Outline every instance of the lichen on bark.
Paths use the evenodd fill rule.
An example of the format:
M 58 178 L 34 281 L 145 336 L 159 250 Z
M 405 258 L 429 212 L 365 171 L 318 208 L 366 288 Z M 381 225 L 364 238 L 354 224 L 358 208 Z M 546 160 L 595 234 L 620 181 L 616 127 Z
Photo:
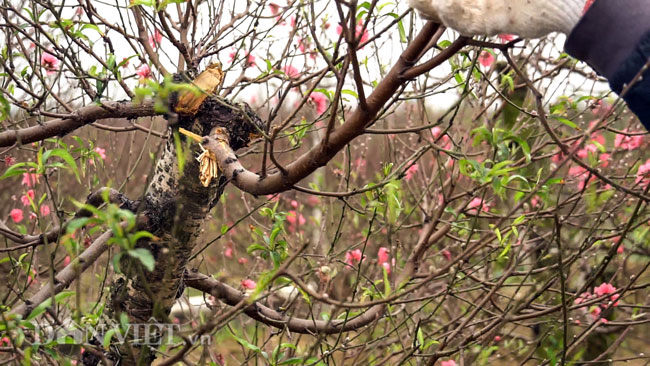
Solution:
M 141 203 L 138 214 L 146 218 L 147 227 L 138 229 L 150 231 L 156 240 L 141 240 L 136 247 L 149 249 L 155 260 L 155 269 L 150 273 L 136 260 L 123 255 L 121 266 L 123 272 L 114 278 L 107 314 L 117 320 L 124 312 L 132 323 L 146 323 L 151 320 L 164 323 L 168 321 L 168 314 L 175 300 L 183 291 L 183 275 L 190 256 L 209 212 L 217 203 L 227 182 L 221 174 L 205 188 L 199 180 L 199 164 L 195 157 L 202 151 L 198 144 L 191 144 L 189 149 L 182 148 L 186 162 L 182 174 L 179 169 L 177 151 L 173 134 L 180 126 L 201 136 L 207 135 L 216 127 L 225 128 L 228 132 L 231 146 L 235 149 L 247 146 L 251 137 L 263 129 L 264 125 L 259 117 L 245 103 L 233 103 L 218 97 L 211 96 L 204 101 L 195 115 L 173 115 L 175 122 L 170 126 L 168 139 L 156 166 L 154 174 Z M 148 347 L 137 345 L 122 345 L 117 347 L 122 365 L 149 365 L 155 357 Z M 170 110 L 175 110 L 176 96 L 171 96 L 170 101 Z

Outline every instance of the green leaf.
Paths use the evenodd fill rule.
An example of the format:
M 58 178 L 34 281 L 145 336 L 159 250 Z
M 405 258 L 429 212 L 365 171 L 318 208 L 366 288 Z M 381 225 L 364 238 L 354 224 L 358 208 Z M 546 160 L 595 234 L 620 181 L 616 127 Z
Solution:
M 237 336 L 231 331 L 230 332 L 230 328 L 227 328 L 234 339 L 244 347 L 248 349 L 257 353 L 258 353 L 262 352 L 260 348 L 252 344 L 246 340 Z
M 502 259 L 506 257 L 506 256 L 509 252 L 511 248 L 511 243 L 508 243 L 506 246 L 499 255 L 498 258 L 498 259 Z
M 153 7 L 154 5 L 154 0 L 131 0 L 129 5 L 128 7 L 130 8 L 136 6 L 146 6 Z
M 102 344 L 105 350 L 109 350 L 111 340 L 117 329 L 113 328 L 111 328 L 105 333 Z
M 20 169 L 26 165 L 26 163 L 22 162 L 13 165 L 8 168 L 2 176 L 0 176 L 0 180 L 8 178 L 14 176 L 22 174 L 28 172 L 24 169 Z
M 566 118 L 559 116 L 551 116 L 551 119 L 553 119 L 572 128 L 573 129 L 577 130 L 581 130 L 575 123 Z
M 423 346 L 425 342 L 424 341 L 424 336 L 421 327 L 418 327 L 417 332 L 417 337 L 418 345 Z
M 27 321 L 31 320 L 44 313 L 52 304 L 52 299 L 50 296 L 49 298 L 34 308 L 30 314 L 24 319 Z M 65 291 L 58 294 L 54 297 L 56 303 L 58 304 L 66 298 L 71 296 L 75 294 L 75 292 L 69 291 Z
M 148 271 L 153 271 L 155 267 L 155 260 L 153 256 L 150 251 L 144 248 L 136 248 L 138 249 L 128 250 L 128 255 L 139 260 Z
M 343 89 L 341 92 L 342 94 L 346 94 L 355 97 L 353 98 L 358 98 L 358 94 L 355 92 L 351 90 L 347 89 Z
M 85 24 L 80 28 L 80 32 L 81 31 L 88 29 L 91 29 L 96 31 L 99 35 L 103 37 L 104 35 L 104 34 L 97 25 L 93 24 Z
M 173 134 L 176 153 L 178 165 L 179 172 L 182 176 L 184 168 L 185 164 L 185 156 L 179 133 L 178 130 L 174 130 Z
M 2 94 L 0 94 L 0 121 L 2 121 L 6 119 L 10 116 L 10 110 L 11 108 L 9 102 L 6 100 Z
M 79 172 L 74 159 L 67 151 L 59 148 L 56 149 L 48 150 L 43 153 L 42 160 L 43 164 L 45 164 L 49 158 L 55 156 L 61 158 L 67 164 L 69 168 L 73 170 L 78 182 L 82 182 L 80 180 Z

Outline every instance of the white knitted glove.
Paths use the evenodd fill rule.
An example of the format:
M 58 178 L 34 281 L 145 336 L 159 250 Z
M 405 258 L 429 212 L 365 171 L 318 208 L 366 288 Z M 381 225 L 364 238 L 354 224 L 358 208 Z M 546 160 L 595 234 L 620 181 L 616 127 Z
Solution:
M 587 0 L 409 0 L 410 7 L 414 8 L 425 18 L 438 21 L 466 36 L 480 35 L 515 34 L 525 38 L 537 38 L 556 31 L 568 34 L 577 23 L 583 14 Z

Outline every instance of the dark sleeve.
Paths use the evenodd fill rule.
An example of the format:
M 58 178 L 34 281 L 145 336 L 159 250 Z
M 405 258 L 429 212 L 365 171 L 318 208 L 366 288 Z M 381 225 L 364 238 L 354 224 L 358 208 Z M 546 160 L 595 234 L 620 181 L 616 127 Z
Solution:
M 626 85 L 635 78 L 642 68 L 646 66 L 650 60 L 650 32 L 647 32 L 636 49 L 620 66 L 609 80 L 612 90 L 619 94 L 623 91 Z M 627 92 L 623 95 L 623 99 L 627 102 L 629 109 L 635 113 L 646 128 L 650 131 L 650 68 L 647 67 L 641 78 L 636 81 Z
M 620 94 L 628 83 L 632 81 L 636 76 L 650 60 L 650 0 L 597 0 L 583 17 L 570 34 L 565 45 L 566 50 L 570 55 L 586 62 L 591 66 L 601 75 L 607 78 L 613 91 Z M 646 70 L 643 75 L 627 92 L 623 97 L 629 107 L 639 118 L 646 128 L 650 131 L 650 71 Z

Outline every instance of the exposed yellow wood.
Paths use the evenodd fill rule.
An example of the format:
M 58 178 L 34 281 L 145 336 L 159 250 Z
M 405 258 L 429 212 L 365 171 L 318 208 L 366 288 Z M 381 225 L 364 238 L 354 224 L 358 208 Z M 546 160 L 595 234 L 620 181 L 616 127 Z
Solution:
M 185 90 L 180 93 L 176 109 L 178 113 L 194 115 L 197 112 L 204 101 L 207 97 L 214 94 L 218 89 L 223 81 L 224 75 L 223 71 L 221 69 L 221 64 L 217 62 L 210 65 L 191 83 L 200 89 L 200 93 L 196 93 L 190 90 Z
M 202 152 L 197 159 L 199 162 L 199 179 L 204 187 L 208 187 L 210 184 L 213 178 L 217 177 L 219 172 L 217 159 L 215 155 L 210 151 L 205 149 L 200 145 Z M 202 137 L 194 133 L 183 128 L 179 128 L 179 133 L 187 136 L 193 140 L 199 143 L 202 141 Z

